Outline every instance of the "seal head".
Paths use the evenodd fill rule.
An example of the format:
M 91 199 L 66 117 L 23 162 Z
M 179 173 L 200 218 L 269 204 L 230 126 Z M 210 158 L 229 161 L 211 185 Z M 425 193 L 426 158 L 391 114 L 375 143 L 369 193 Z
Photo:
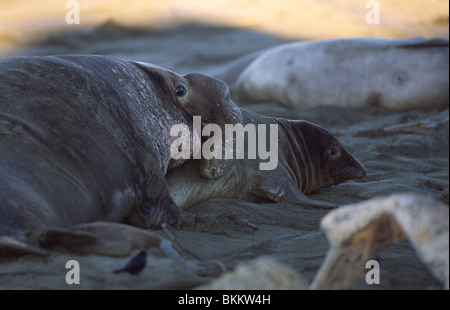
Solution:
M 366 175 L 367 171 L 360 161 L 344 148 L 335 136 L 328 130 L 320 126 L 307 121 L 290 121 L 289 124 L 292 130 L 292 135 L 288 134 L 288 139 L 296 139 L 292 143 L 299 148 L 294 149 L 297 165 L 301 166 L 301 173 L 297 174 L 297 184 L 304 194 L 312 193 L 321 187 L 325 187 L 341 183 L 347 180 L 352 179 L 360 178 Z M 292 166 L 293 161 L 289 160 Z
M 229 89 L 226 83 L 218 79 L 198 73 L 192 73 L 184 76 L 184 82 L 178 82 L 175 86 L 175 92 L 181 105 L 192 115 L 202 117 L 202 125 L 211 124 L 218 124 L 222 131 L 224 133 L 226 124 L 234 125 L 238 123 L 242 123 L 242 115 L 241 111 L 231 99 Z M 208 160 L 203 158 L 200 162 L 200 172 L 203 177 L 209 179 L 218 179 L 227 173 L 233 165 L 234 159 L 225 159 L 225 140 L 222 143 L 222 159 L 213 158 Z

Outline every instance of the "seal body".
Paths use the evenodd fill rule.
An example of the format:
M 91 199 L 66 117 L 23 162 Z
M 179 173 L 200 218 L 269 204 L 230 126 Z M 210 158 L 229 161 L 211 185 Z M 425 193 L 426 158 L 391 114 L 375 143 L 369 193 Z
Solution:
M 184 159 L 172 159 L 169 149 L 173 139 L 170 135 L 170 126 L 181 123 L 192 127 L 191 109 L 197 113 L 195 104 L 203 105 L 203 113 L 214 116 L 214 111 L 219 112 L 223 119 L 230 120 L 223 108 L 230 102 L 228 98 L 215 98 L 213 110 L 208 110 L 208 102 L 202 94 L 202 87 L 206 87 L 210 97 L 217 86 L 222 91 L 224 83 L 206 76 L 193 74 L 185 78 L 155 65 L 122 60 L 115 57 L 66 55 L 62 56 L 13 58 L 0 61 L 0 236 L 23 236 L 26 232 L 43 230 L 50 226 L 65 227 L 92 221 L 120 221 L 125 219 L 135 225 L 146 227 L 158 227 L 162 222 L 172 223 L 176 221 L 180 211 L 171 198 L 164 176 L 167 171 L 183 163 Z M 205 167 L 210 168 L 210 163 L 204 162 Z
M 398 40 L 371 38 L 353 38 L 349 39 L 321 40 L 290 43 L 246 56 L 236 61 L 216 76 L 223 79 L 230 85 L 233 98 L 240 102 L 250 103 L 254 102 L 273 101 L 291 108 L 306 108 L 322 105 L 334 105 L 352 107 L 373 105 L 395 110 L 444 108 L 449 106 L 449 40 L 417 38 Z
M 346 180 L 363 177 L 366 173 L 364 166 L 338 142 L 332 133 L 322 127 L 307 121 L 292 121 L 284 119 L 268 117 L 242 109 L 243 125 L 252 124 L 276 124 L 278 128 L 278 164 L 274 170 L 260 170 L 260 159 L 249 159 L 248 155 L 241 159 L 236 160 L 234 165 L 226 175 L 214 181 L 208 180 L 200 176 L 195 161 L 189 161 L 179 167 L 168 172 L 166 176 L 172 198 L 183 209 L 187 209 L 192 206 L 211 198 L 223 198 L 240 199 L 255 202 L 265 200 L 277 202 L 287 201 L 310 207 L 335 207 L 335 205 L 310 199 L 305 195 L 316 191 L 320 188 L 340 183 Z M 247 143 L 249 137 L 245 136 Z

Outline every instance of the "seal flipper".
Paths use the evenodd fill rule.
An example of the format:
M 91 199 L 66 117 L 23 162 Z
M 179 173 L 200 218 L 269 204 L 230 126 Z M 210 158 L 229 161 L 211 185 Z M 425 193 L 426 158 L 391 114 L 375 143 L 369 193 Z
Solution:
M 163 223 L 172 225 L 178 223 L 181 211 L 179 208 L 168 195 L 164 195 L 156 200 L 148 201 L 144 201 L 126 220 L 126 222 L 129 222 L 133 225 L 143 228 L 149 228 L 151 229 L 160 228 Z
M 170 225 L 174 225 L 178 223 L 182 212 L 180 208 L 169 197 L 164 199 L 159 199 L 148 201 L 146 200 L 124 219 L 123 223 L 141 228 L 148 229 L 157 229 L 161 228 L 162 224 L 165 223 Z
M 43 256 L 47 256 L 48 252 L 32 244 L 25 241 L 20 240 L 11 236 L 0 236 L 0 257 L 13 257 L 25 255 L 29 254 L 33 254 Z
M 339 206 L 328 202 L 317 201 L 310 199 L 297 188 L 294 183 L 286 178 L 280 178 L 275 181 L 275 183 L 273 179 L 265 179 L 259 184 L 258 188 L 258 195 L 261 195 L 261 188 L 265 189 L 264 193 L 266 197 L 272 201 L 277 202 L 288 202 L 298 204 L 304 207 L 318 208 L 323 209 L 333 209 Z

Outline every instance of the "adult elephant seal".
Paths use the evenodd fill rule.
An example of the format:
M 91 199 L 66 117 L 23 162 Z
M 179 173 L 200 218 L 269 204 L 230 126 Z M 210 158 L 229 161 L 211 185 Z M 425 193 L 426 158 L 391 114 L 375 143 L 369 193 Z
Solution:
M 231 88 L 232 97 L 241 103 L 249 102 L 274 101 L 285 106 L 293 108 L 306 108 L 322 105 L 334 105 L 350 107 L 367 106 L 373 105 L 395 110 L 445 108 L 449 106 L 449 40 L 417 38 L 398 40 L 371 38 L 354 38 L 350 39 L 321 40 L 290 43 L 245 56 L 232 63 L 216 76 L 229 84 Z
M 164 222 L 171 223 L 176 222 L 180 211 L 171 198 L 164 176 L 168 169 L 181 165 L 184 159 L 175 160 L 170 155 L 170 145 L 175 138 L 170 136 L 171 125 L 186 124 L 192 128 L 192 114 L 203 116 L 209 120 L 231 123 L 238 121 L 240 111 L 230 100 L 227 85 L 221 81 L 199 74 L 190 74 L 183 77 L 157 66 L 104 56 L 84 56 L 68 55 L 64 56 L 12 58 L 0 61 L 0 236 L 22 236 L 29 232 L 41 231 L 49 227 L 66 227 L 92 221 L 120 221 L 126 217 L 134 225 L 146 227 L 156 227 Z M 215 166 L 206 161 L 201 163 L 202 175 L 206 175 Z M 214 178 L 221 171 L 225 174 L 228 163 L 214 171 Z
M 246 200 L 255 202 L 265 200 L 277 202 L 291 202 L 308 207 L 332 208 L 337 206 L 333 204 L 312 200 L 305 195 L 312 193 L 323 187 L 334 185 L 350 179 L 361 178 L 366 174 L 366 169 L 356 158 L 345 149 L 331 132 L 320 126 L 307 121 L 294 121 L 278 118 L 268 117 L 242 109 L 243 125 L 263 124 L 268 126 L 272 124 L 278 125 L 278 164 L 274 170 L 260 170 L 260 159 L 249 159 L 247 147 L 244 159 L 237 159 L 234 165 L 228 173 L 220 179 L 213 181 L 202 178 L 198 171 L 196 162 L 192 160 L 179 167 L 168 172 L 166 178 L 172 198 L 183 210 L 211 198 L 229 198 Z M 249 137 L 245 134 L 245 146 L 249 141 Z

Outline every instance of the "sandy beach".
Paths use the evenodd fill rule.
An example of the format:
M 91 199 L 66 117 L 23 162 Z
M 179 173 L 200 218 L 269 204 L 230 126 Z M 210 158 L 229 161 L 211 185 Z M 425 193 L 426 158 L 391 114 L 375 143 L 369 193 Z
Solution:
M 448 39 L 449 1 L 405 0 L 392 1 L 380 0 L 380 25 L 366 24 L 366 1 L 344 1 L 296 0 L 280 1 L 256 0 L 183 1 L 171 0 L 158 5 L 158 1 L 80 1 L 80 25 L 68 25 L 65 20 L 67 12 L 66 1 L 36 1 L 12 0 L 0 2 L 0 58 L 20 56 L 66 54 L 100 54 L 153 63 L 182 74 L 193 72 L 213 74 L 238 57 L 260 49 L 300 40 L 363 36 L 397 38 L 420 36 Z M 368 174 L 364 178 L 321 189 L 309 198 L 345 205 L 395 193 L 414 192 L 429 196 L 449 205 L 449 134 L 437 130 L 427 135 L 385 132 L 383 128 L 408 122 L 440 120 L 448 116 L 449 111 L 419 110 L 400 112 L 384 110 L 376 107 L 350 108 L 327 106 L 304 110 L 286 109 L 274 103 L 262 103 L 243 107 L 252 111 L 270 116 L 311 121 L 331 130 L 346 148 L 365 165 Z M 193 207 L 186 212 L 200 215 L 197 223 L 172 232 L 181 255 L 187 259 L 207 262 L 218 261 L 230 271 L 239 264 L 264 256 L 270 256 L 302 275 L 309 284 L 320 267 L 328 250 L 328 242 L 320 227 L 320 221 L 328 211 L 309 209 L 286 203 L 252 203 L 238 200 L 214 199 Z M 148 264 L 138 280 L 127 274 L 116 275 L 111 272 L 126 263 L 128 257 L 117 258 L 93 255 L 53 252 L 50 257 L 43 258 L 30 256 L 0 260 L 0 289 L 190 289 L 211 282 L 219 273 L 200 274 L 195 267 L 170 259 L 158 249 L 150 249 Z M 402 243 L 390 247 L 378 255 L 381 266 L 381 283 L 375 286 L 367 284 L 362 276 L 353 289 L 439 289 L 443 286 L 431 275 L 410 244 Z M 69 259 L 77 259 L 82 267 L 81 285 L 67 285 L 64 279 L 66 273 L 65 264 Z M 242 218 L 258 226 L 257 230 L 238 224 Z M 168 237 L 164 231 L 157 231 L 161 236 Z

